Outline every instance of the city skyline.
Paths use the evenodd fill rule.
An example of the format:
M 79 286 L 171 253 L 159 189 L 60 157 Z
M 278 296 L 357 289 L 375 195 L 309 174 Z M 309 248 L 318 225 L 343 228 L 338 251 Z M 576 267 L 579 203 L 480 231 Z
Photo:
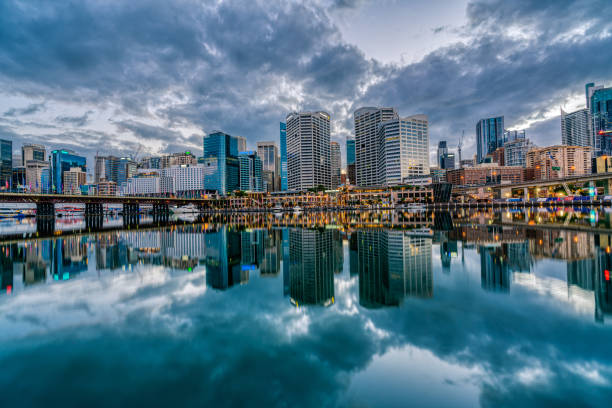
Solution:
M 14 154 L 22 143 L 44 144 L 49 149 L 70 148 L 92 160 L 96 151 L 105 149 L 105 154 L 123 157 L 143 146 L 146 153 L 172 153 L 197 148 L 204 133 L 217 129 L 248 138 L 248 148 L 254 150 L 258 141 L 276 140 L 278 124 L 290 111 L 327 110 L 332 118 L 331 140 L 344 145 L 346 137 L 352 137 L 352 112 L 362 106 L 393 106 L 403 113 L 424 113 L 430 118 L 430 159 L 433 163 L 437 141 L 446 139 L 453 150 L 463 129 L 467 130 L 463 157 L 471 157 L 476 148 L 472 129 L 477 120 L 501 113 L 510 127 L 526 129 L 533 143 L 540 146 L 559 144 L 560 108 L 570 113 L 583 107 L 584 83 L 593 82 L 609 86 L 610 68 L 600 50 L 609 48 L 610 11 L 603 2 L 568 1 L 567 7 L 539 3 L 507 4 L 481 1 L 457 2 L 440 1 L 416 8 L 394 2 L 346 1 L 319 1 L 304 3 L 240 4 L 228 1 L 211 7 L 191 0 L 177 5 L 152 0 L 106 8 L 96 2 L 83 2 L 69 9 L 65 5 L 3 2 L 0 20 L 6 33 L 0 52 L 0 138 L 12 139 Z M 244 22 L 242 31 L 219 29 L 214 22 L 229 20 Z M 405 41 L 380 42 L 393 26 Z M 362 33 L 354 28 L 370 16 L 375 19 Z M 400 22 L 417 17 L 421 23 L 413 28 Z M 193 19 L 168 18 L 190 14 Z M 491 99 L 487 89 L 495 89 L 496 97 Z M 92 25 L 86 16 L 99 17 Z

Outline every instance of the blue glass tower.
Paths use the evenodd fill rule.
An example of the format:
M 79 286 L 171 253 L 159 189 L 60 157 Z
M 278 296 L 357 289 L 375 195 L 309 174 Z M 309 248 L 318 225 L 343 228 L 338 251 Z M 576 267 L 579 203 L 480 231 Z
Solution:
M 481 164 L 487 155 L 492 153 L 498 148 L 503 146 L 504 140 L 504 116 L 483 119 L 478 122 L 476 126 L 477 156 L 477 162 Z
M 346 144 L 347 165 L 355 164 L 355 140 L 353 139 L 347 139 Z
M 599 89 L 595 89 L 592 93 L 589 104 L 593 127 L 592 127 L 594 136 L 596 155 L 612 155 L 612 87 L 607 88 L 599 87 Z
M 208 190 L 216 190 L 219 194 L 224 195 L 239 188 L 239 171 L 238 148 L 238 138 L 232 136 L 222 132 L 215 132 L 204 136 L 203 142 L 203 157 L 205 173 L 204 180 L 204 187 Z
M 287 167 L 287 152 L 286 129 L 286 123 L 280 122 L 280 164 L 281 186 L 281 191 L 285 191 L 288 190 Z
M 252 151 L 246 151 L 244 152 L 240 152 L 239 156 L 240 174 L 240 190 L 252 192 L 263 192 L 263 186 L 262 169 L 263 167 L 261 158 L 257 156 L 256 152 Z
M 52 192 L 60 194 L 63 193 L 62 181 L 64 172 L 76 167 L 80 168 L 83 172 L 87 172 L 86 165 L 86 158 L 82 156 L 78 156 L 75 152 L 67 150 L 53 150 L 51 157 L 51 188 Z
M 11 188 L 12 180 L 12 169 L 13 165 L 12 158 L 12 141 L 0 139 L 0 189 L 5 189 L 7 190 Z

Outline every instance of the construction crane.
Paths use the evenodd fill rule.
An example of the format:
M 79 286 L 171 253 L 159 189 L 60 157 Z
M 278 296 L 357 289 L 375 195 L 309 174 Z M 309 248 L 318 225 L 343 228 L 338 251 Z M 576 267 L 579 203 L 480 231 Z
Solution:
M 458 152 L 459 168 L 462 168 L 462 162 L 461 164 L 462 159 L 461 155 L 461 151 L 463 143 L 464 135 L 465 131 L 463 129 L 461 137 L 458 144 L 457 150 Z

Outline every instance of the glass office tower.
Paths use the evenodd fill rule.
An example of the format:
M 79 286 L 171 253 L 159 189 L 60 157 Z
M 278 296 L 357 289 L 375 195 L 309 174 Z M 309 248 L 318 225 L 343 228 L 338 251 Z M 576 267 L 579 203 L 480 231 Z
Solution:
M 286 130 L 286 123 L 280 122 L 280 162 L 281 184 L 281 191 L 285 191 L 288 189 L 287 170 L 287 153 Z
M 0 189 L 7 190 L 11 188 L 12 180 L 12 168 L 13 164 L 12 157 L 12 141 L 8 140 L 0 139 Z
M 204 179 L 204 187 L 208 190 L 216 190 L 219 194 L 224 195 L 238 189 L 239 183 L 238 138 L 232 136 L 222 132 L 214 132 L 203 137 L 204 165 L 205 172 Z
M 62 183 L 63 177 L 63 173 L 70 170 L 72 168 L 80 168 L 83 172 L 87 173 L 86 162 L 86 158 L 82 156 L 78 156 L 74 151 L 66 150 L 53 150 L 51 156 L 51 165 L 52 169 L 51 174 L 51 189 L 53 193 L 63 194 L 63 188 Z
M 493 152 L 498 148 L 503 146 L 504 140 L 504 116 L 483 119 L 478 122 L 476 126 L 477 156 L 477 162 L 481 164 L 487 155 Z

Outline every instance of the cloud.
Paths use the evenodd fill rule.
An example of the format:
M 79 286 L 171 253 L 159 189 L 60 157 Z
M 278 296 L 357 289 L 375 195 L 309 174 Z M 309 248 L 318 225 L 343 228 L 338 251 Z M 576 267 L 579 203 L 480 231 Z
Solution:
M 34 104 L 31 104 L 23 108 L 12 108 L 8 110 L 4 113 L 4 116 L 9 117 L 21 116 L 26 115 L 31 115 L 43 111 L 45 108 L 45 103 L 38 103 Z
M 57 123 L 67 125 L 72 125 L 78 127 L 82 127 L 86 125 L 89 121 L 88 116 L 94 112 L 90 111 L 86 111 L 83 115 L 79 116 L 58 116 L 54 119 Z

